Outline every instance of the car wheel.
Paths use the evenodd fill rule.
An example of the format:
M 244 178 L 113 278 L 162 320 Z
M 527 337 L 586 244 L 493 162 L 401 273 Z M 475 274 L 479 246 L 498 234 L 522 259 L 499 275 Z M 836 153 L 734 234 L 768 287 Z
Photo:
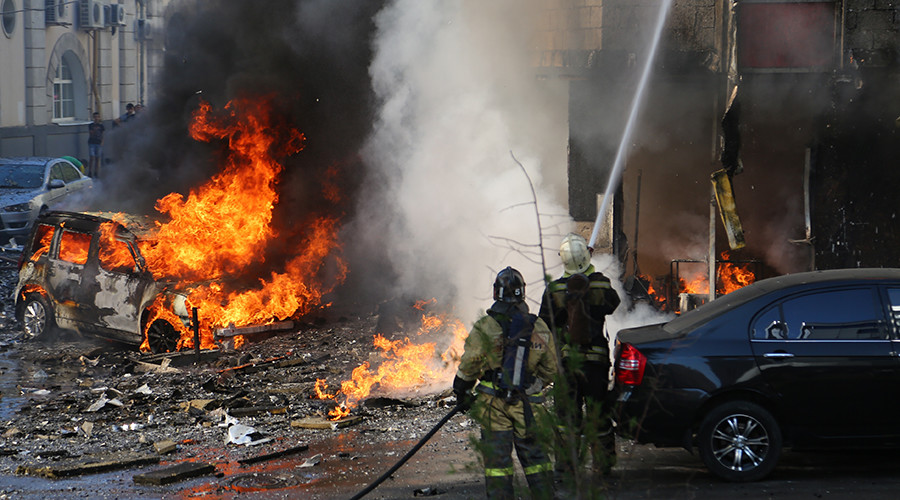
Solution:
M 149 346 L 152 353 L 159 353 L 172 352 L 176 351 L 180 335 L 168 321 L 164 320 L 156 320 L 150 326 L 147 332 Z
M 732 401 L 716 407 L 707 414 L 701 424 L 698 435 L 698 446 L 701 457 L 708 469 L 717 476 L 730 481 L 753 481 L 763 478 L 773 470 L 781 453 L 782 437 L 779 427 L 773 416 L 764 408 L 756 404 L 744 401 Z
M 46 298 L 42 295 L 38 293 L 32 293 L 27 296 L 22 308 L 22 324 L 25 335 L 30 338 L 36 339 L 46 334 L 54 328 L 55 324 L 54 312 Z

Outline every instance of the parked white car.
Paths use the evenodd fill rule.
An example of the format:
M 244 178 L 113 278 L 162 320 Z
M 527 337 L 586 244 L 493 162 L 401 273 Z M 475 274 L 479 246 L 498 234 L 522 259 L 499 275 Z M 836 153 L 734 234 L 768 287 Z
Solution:
M 37 217 L 59 205 L 74 193 L 92 188 L 93 182 L 91 178 L 86 176 L 71 162 L 63 158 L 41 157 L 24 157 L 20 158 L 0 158 L 0 245 L 7 245 L 12 237 L 20 244 L 27 238 Z

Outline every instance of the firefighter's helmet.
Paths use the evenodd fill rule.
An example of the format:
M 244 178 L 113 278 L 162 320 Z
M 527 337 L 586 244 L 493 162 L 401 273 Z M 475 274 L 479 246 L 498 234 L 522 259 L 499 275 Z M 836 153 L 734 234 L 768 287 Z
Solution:
M 569 233 L 563 240 L 561 244 L 559 254 L 564 265 L 566 274 L 576 274 L 585 272 L 591 264 L 591 251 L 588 246 L 586 240 L 581 236 L 575 233 Z
M 525 282 L 521 273 L 517 270 L 511 267 L 507 267 L 498 273 L 493 286 L 493 294 L 494 300 L 509 303 L 519 303 L 525 300 Z

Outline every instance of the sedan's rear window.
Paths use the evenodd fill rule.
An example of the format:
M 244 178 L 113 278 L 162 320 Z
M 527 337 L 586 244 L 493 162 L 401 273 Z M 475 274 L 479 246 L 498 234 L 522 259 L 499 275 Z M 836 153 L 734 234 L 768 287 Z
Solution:
M 808 294 L 787 300 L 782 304 L 782 308 L 787 332 L 787 339 L 808 340 L 861 340 L 888 339 L 888 334 L 878 298 L 873 287 L 858 288 L 826 291 Z
M 0 166 L 0 187 L 4 188 L 19 189 L 34 189 L 39 187 L 43 184 L 44 172 L 44 167 L 41 165 L 13 165 L 5 164 Z

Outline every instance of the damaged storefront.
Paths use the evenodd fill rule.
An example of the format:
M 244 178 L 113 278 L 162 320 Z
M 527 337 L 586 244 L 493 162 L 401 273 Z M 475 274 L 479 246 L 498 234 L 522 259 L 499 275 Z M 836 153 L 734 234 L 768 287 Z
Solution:
M 632 101 L 649 48 L 645 40 L 656 11 L 648 2 L 603 2 L 602 34 L 593 47 L 585 44 L 549 72 L 570 78 L 570 113 L 569 198 L 571 215 L 589 231 L 608 180 L 617 183 L 607 229 L 602 230 L 604 249 L 617 255 L 637 296 L 653 287 L 657 306 L 677 299 L 679 292 L 709 293 L 709 286 L 689 287 L 696 276 L 707 276 L 729 262 L 740 262 L 756 279 L 812 269 L 894 266 L 897 237 L 895 211 L 890 201 L 898 179 L 892 164 L 897 152 L 897 21 L 890 6 L 874 2 L 843 2 L 750 0 L 746 1 L 673 2 L 650 74 L 646 99 L 636 104 Z M 610 176 L 632 105 L 639 107 L 621 179 Z M 709 184 L 716 171 L 725 171 L 733 190 L 734 212 L 724 213 Z M 738 220 L 744 245 L 736 242 L 731 227 Z M 712 259 L 719 261 L 713 271 L 707 263 Z

